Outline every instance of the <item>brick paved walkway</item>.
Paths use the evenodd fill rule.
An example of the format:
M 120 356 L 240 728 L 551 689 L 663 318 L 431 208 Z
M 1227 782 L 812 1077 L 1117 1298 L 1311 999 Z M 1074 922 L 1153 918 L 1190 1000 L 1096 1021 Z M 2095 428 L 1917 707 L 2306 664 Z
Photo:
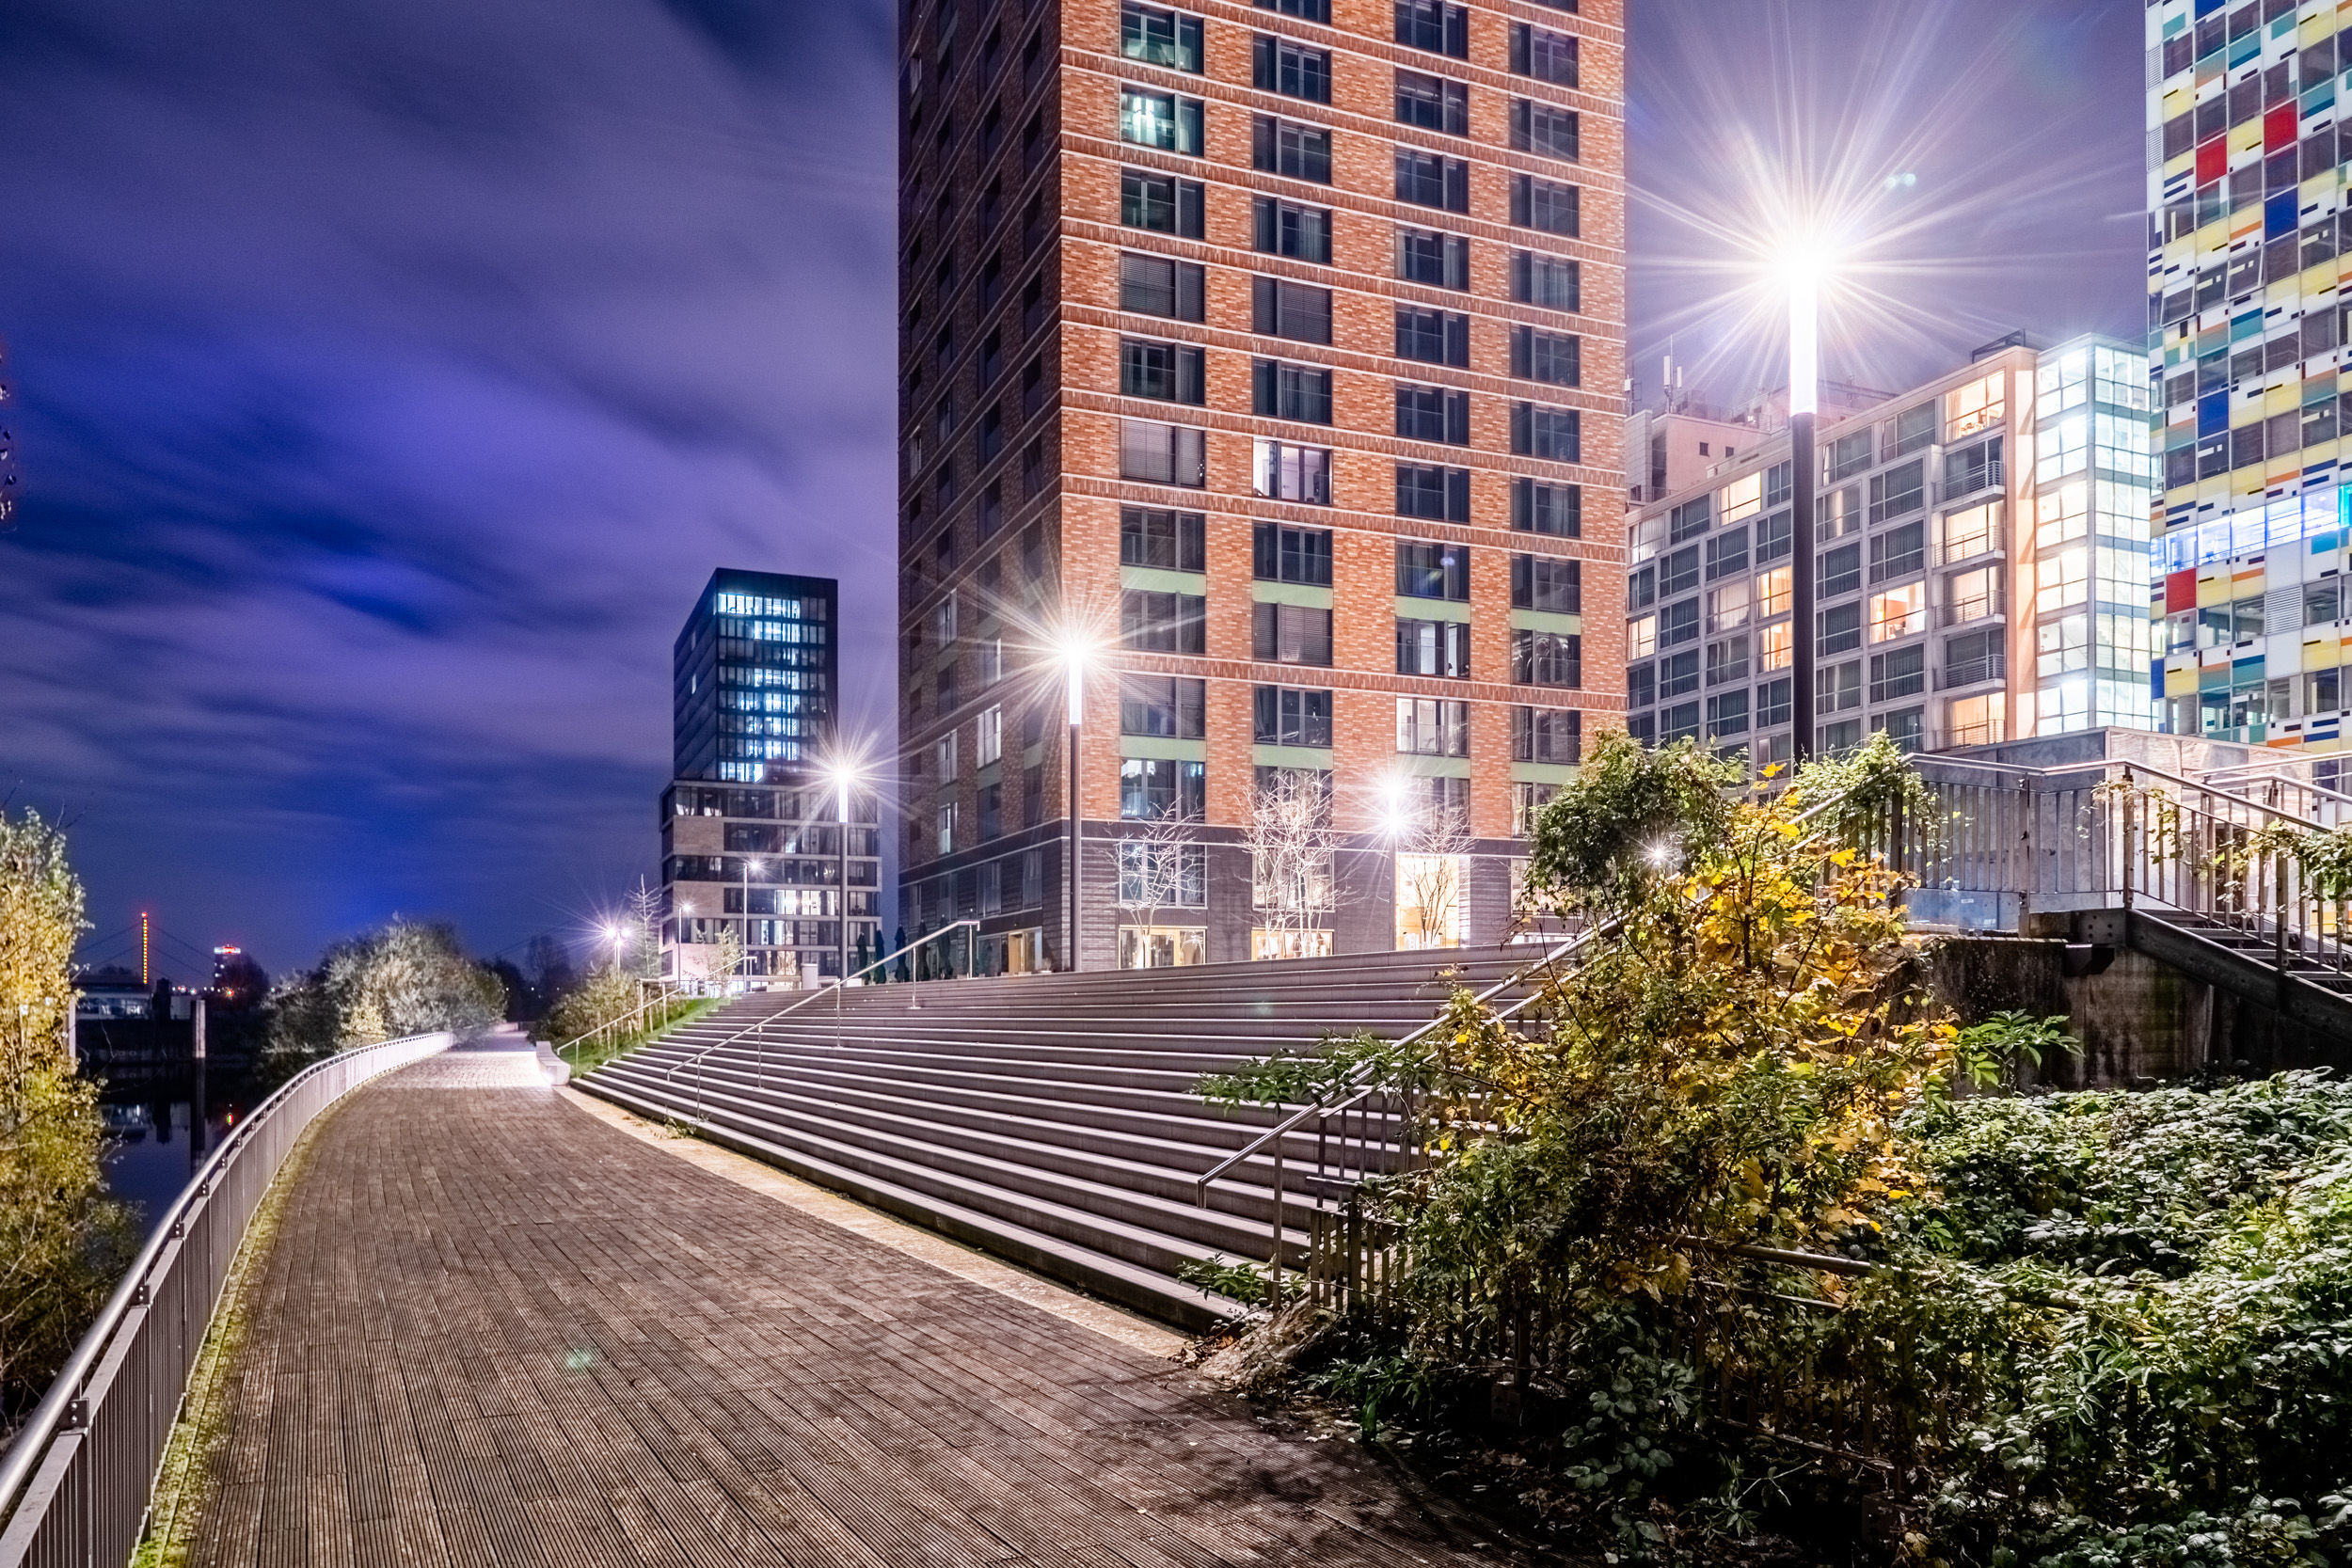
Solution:
M 606 1125 L 541 1086 L 519 1053 L 462 1052 L 419 1065 L 361 1091 L 326 1124 L 252 1291 L 250 1327 L 227 1395 L 230 1426 L 200 1491 L 192 1561 L 200 1564 L 667 1564 L 1052 1565 L 1390 1564 L 1496 1560 L 1422 1516 L 1377 1467 L 1349 1449 L 1262 1432 L 1245 1404 L 1135 1349 L 742 1188 Z

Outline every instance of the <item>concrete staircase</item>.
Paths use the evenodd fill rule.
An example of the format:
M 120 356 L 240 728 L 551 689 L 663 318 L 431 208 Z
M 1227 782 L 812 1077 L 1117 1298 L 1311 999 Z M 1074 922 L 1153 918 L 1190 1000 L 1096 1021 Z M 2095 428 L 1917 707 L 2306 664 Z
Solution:
M 1273 1254 L 1272 1151 L 1236 1166 L 1199 1198 L 1194 1179 L 1275 1122 L 1271 1110 L 1211 1108 L 1194 1091 L 1200 1076 L 1276 1053 L 1312 1051 L 1326 1036 L 1367 1029 L 1391 1039 L 1427 1022 L 1447 997 L 1446 969 L 1476 990 L 1507 978 L 1544 951 L 1525 946 L 1100 974 L 992 978 L 746 997 L 579 1080 L 579 1087 L 647 1117 L 691 1124 L 705 1137 L 1098 1295 L 1185 1327 L 1206 1328 L 1234 1307 L 1172 1277 L 1182 1262 L 1219 1256 L 1263 1261 Z M 1283 1143 L 1291 1192 L 1318 1161 L 1315 1138 L 1302 1133 Z M 1308 1237 L 1295 1227 L 1285 1230 L 1285 1261 L 1303 1257 Z
M 2352 1053 L 2352 972 L 2341 966 L 2342 952 L 2330 951 L 2328 958 L 2340 961 L 2324 961 L 2303 949 L 2303 935 L 2290 931 L 2283 970 L 2280 967 L 2277 933 L 2201 912 L 2142 905 L 2129 916 L 2128 944 L 2187 975 L 2278 1011 L 2287 1021 L 2312 1029 L 2347 1053 Z

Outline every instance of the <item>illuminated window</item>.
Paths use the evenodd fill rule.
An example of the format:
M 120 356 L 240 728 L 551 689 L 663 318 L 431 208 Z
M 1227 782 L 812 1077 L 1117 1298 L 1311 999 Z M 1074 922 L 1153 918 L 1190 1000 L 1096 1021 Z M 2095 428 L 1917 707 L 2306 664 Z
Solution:
M 1748 624 L 1750 609 L 1750 584 L 1740 580 L 1708 592 L 1706 598 L 1706 630 L 1710 633 L 1734 629 Z
M 1783 567 L 1764 572 L 1757 579 L 1757 615 L 1766 617 L 1787 613 L 1791 607 L 1792 573 L 1790 568 Z
M 2037 563 L 2036 611 L 2043 613 L 2084 602 L 2088 595 L 2088 550 L 2077 546 Z
M 2036 473 L 2037 483 L 2047 483 L 2083 469 L 2088 460 L 2089 422 L 2085 416 L 2077 414 L 2044 428 L 2040 434 Z
M 1871 642 L 1883 642 L 1926 630 L 1925 584 L 1915 582 L 1897 589 L 1873 594 L 1868 601 L 1870 638 Z
M 976 765 L 984 768 L 1000 760 L 1002 750 L 1002 707 L 992 707 L 980 712 L 977 723 L 976 745 Z
M 2050 735 L 2089 727 L 2090 720 L 2090 682 L 2078 678 L 2055 687 L 2044 687 L 2037 694 L 2036 734 Z
M 1763 475 L 1760 471 L 1724 487 L 1719 496 L 1720 520 L 1724 526 L 1739 522 L 1761 510 Z
M 1956 561 L 2000 547 L 2001 502 L 1993 501 L 1947 515 L 1944 520 L 1945 549 L 1944 558 L 1948 561 Z
M 2087 616 L 2078 615 L 2043 623 L 2037 628 L 2037 675 L 2044 679 L 2087 669 L 2089 657 L 2089 626 Z
M 1763 627 L 1756 636 L 1758 672 L 1768 672 L 1788 668 L 1793 658 L 1793 623 L 1783 622 Z
M 2035 549 L 2046 549 L 2083 537 L 2087 531 L 2087 488 L 2079 482 L 2041 496 L 2036 502 Z
M 2000 425 L 2006 419 L 2005 393 L 2003 372 L 1997 371 L 1978 381 L 1969 384 L 1946 394 L 1947 440 L 1956 440 L 1970 435 Z
M 1952 574 L 1947 579 L 1947 624 L 1958 624 L 1999 613 L 2001 610 L 2001 569 L 1996 565 L 1988 565 L 1972 571 Z
M 2063 356 L 2046 359 L 2037 369 L 2036 401 L 2039 413 L 2045 417 L 2082 405 L 2088 396 L 2090 376 L 2090 354 L 2085 348 Z
M 1653 655 L 1657 650 L 1656 628 L 1656 616 L 1645 616 L 1633 621 L 1629 627 L 1628 658 L 1641 658 Z

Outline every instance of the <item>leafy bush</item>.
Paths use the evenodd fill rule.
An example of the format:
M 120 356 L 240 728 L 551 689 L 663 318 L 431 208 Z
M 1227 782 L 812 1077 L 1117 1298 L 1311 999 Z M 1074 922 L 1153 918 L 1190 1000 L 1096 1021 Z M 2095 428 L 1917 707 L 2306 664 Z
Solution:
M 357 1045 L 440 1030 L 466 1031 L 490 1028 L 503 1019 L 505 988 L 486 968 L 464 955 L 453 927 L 395 919 L 381 930 L 335 943 L 315 969 L 284 979 L 272 993 L 270 1029 L 263 1065 L 276 1076 L 285 1076 L 310 1061 Z
M 69 865 L 63 835 L 31 813 L 17 820 L 0 811 L 0 1437 L 40 1397 L 135 1250 L 138 1233 L 128 1207 L 104 1196 L 101 1161 L 105 1141 L 94 1085 L 77 1077 L 66 1050 L 66 1022 L 75 995 L 67 968 L 83 923 L 84 890 Z
M 2007 1013 L 1963 1032 L 1927 1003 L 1894 879 L 1863 849 L 1887 814 L 1925 809 L 1915 777 L 1883 742 L 1830 768 L 1807 768 L 1778 799 L 1741 800 L 1701 787 L 1714 765 L 1687 747 L 1648 753 L 1613 736 L 1536 823 L 1533 879 L 1558 903 L 1613 916 L 1575 971 L 1552 978 L 1534 1013 L 1507 1028 L 1461 994 L 1423 1052 L 1338 1040 L 1327 1060 L 1279 1059 L 1204 1085 L 1225 1099 L 1298 1101 L 1342 1078 L 1415 1090 L 1435 1154 L 1428 1168 L 1367 1184 L 1361 1201 L 1403 1260 L 1382 1309 L 1352 1319 L 1308 1376 L 1372 1422 L 1409 1407 L 1438 1441 L 1489 1442 L 1489 1393 L 1500 1370 L 1521 1386 L 1515 1495 L 1565 1531 L 1629 1560 L 1734 1560 L 1775 1531 L 1801 1556 L 1999 1564 L 2320 1562 L 2352 1539 L 2352 1088 L 2314 1073 L 2213 1089 L 2016 1097 L 1996 1092 L 2015 1065 L 2075 1047 L 2056 1021 Z M 1788 1264 L 1787 1252 L 1838 1257 L 1842 1272 Z

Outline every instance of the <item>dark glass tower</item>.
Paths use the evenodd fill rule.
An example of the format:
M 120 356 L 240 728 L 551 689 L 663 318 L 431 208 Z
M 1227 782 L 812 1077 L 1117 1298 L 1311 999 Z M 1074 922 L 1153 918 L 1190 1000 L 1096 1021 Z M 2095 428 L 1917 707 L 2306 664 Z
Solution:
M 835 726 L 837 681 L 837 584 L 832 579 L 722 568 L 714 574 L 674 645 L 674 780 L 662 796 L 663 973 L 674 980 L 724 989 L 790 988 L 841 974 L 845 955 L 853 969 L 880 951 L 878 801 L 870 788 L 850 790 L 848 825 L 840 821 L 840 796 L 820 771 Z
M 803 767 L 818 758 L 833 730 L 837 675 L 837 583 L 833 579 L 723 568 L 716 571 L 674 645 L 674 773 L 676 778 L 740 783 L 796 782 Z M 794 778 L 772 778 L 779 768 Z

